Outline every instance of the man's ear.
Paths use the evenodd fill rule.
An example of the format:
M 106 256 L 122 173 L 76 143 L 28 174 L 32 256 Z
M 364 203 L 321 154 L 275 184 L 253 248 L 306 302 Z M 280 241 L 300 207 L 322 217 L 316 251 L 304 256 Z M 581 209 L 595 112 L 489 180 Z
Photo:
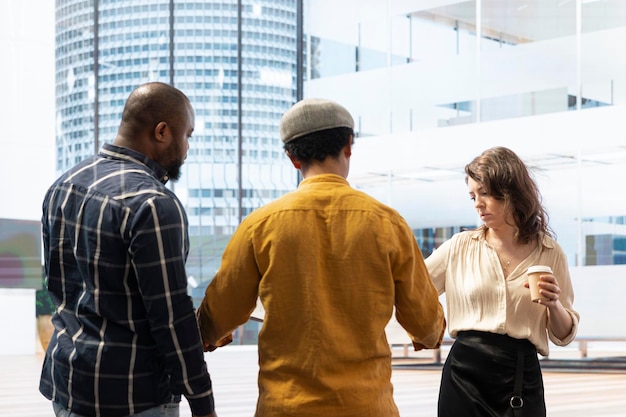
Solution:
M 289 158 L 291 162 L 294 167 L 295 168 L 299 170 L 301 169 L 301 163 L 290 154 L 289 151 L 285 150 L 285 153 Z
M 164 142 L 166 139 L 166 135 L 168 127 L 167 123 L 162 121 L 158 123 L 155 127 L 154 131 L 154 135 L 155 139 L 159 142 Z
M 353 142 L 353 138 L 351 135 L 348 143 L 344 148 L 344 154 L 346 158 L 349 158 L 351 155 L 351 150 Z

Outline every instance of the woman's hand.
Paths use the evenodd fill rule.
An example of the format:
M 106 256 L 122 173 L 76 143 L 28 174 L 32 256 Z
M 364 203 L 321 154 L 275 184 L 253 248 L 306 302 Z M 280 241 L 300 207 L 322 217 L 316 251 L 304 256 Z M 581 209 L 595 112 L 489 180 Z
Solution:
M 556 278 L 554 275 L 547 273 L 541 273 L 538 283 L 539 290 L 540 294 L 546 299 L 539 299 L 536 303 L 544 305 L 549 308 L 556 306 L 557 302 L 558 302 L 561 291 Z M 524 285 L 525 288 L 529 288 L 529 282 L 525 282 Z
M 555 336 L 561 339 L 565 338 L 570 334 L 573 324 L 571 316 L 564 307 L 559 300 L 561 289 L 555 276 L 548 273 L 541 273 L 538 285 L 540 289 L 540 294 L 546 298 L 538 300 L 537 303 L 543 305 L 548 308 L 548 324 Z M 529 283 L 525 282 L 524 286 L 529 289 Z
M 538 286 L 540 290 L 540 294 L 546 299 L 540 299 L 537 303 L 544 305 L 549 308 L 551 307 L 555 307 L 559 299 L 561 291 L 557 280 L 555 276 L 551 274 L 543 274 L 543 272 L 540 276 L 540 281 L 538 282 Z

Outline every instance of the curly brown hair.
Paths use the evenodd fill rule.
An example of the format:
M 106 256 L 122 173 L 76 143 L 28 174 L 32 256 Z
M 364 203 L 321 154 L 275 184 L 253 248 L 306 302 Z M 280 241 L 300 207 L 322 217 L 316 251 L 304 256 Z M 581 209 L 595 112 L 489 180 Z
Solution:
M 484 151 L 465 167 L 466 179 L 471 178 L 480 184 L 490 196 L 503 202 L 505 208 L 511 212 L 517 229 L 516 237 L 520 243 L 527 243 L 540 240 L 543 234 L 555 237 L 548 224 L 548 214 L 542 204 L 542 199 L 539 189 L 525 163 L 511 150 L 505 147 L 494 147 Z

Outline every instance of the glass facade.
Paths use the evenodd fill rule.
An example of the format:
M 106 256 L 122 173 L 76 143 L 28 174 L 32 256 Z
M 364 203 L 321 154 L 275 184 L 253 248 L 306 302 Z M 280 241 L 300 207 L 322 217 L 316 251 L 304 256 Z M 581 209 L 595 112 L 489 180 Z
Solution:
M 624 264 L 622 245 L 626 230 L 620 220 L 626 213 L 626 196 L 618 190 L 626 172 L 626 128 L 622 122 L 626 100 L 626 3 L 618 0 L 536 0 L 514 1 L 488 0 L 457 0 L 380 2 L 375 0 L 334 2 L 327 0 L 304 1 L 304 23 L 309 63 L 303 95 L 329 97 L 345 105 L 357 119 L 359 137 L 352 160 L 350 183 L 398 209 L 413 227 L 426 255 L 452 232 L 478 224 L 464 184 L 463 166 L 486 148 L 499 145 L 513 148 L 531 167 L 541 189 L 553 228 L 572 265 Z
M 124 101 L 132 89 L 146 81 L 161 81 L 177 86 L 189 96 L 196 111 L 196 126 L 181 180 L 171 185 L 187 208 L 192 242 L 189 261 L 190 291 L 197 303 L 218 267 L 222 251 L 241 219 L 254 209 L 295 188 L 299 179 L 282 151 L 278 132 L 279 118 L 299 97 L 326 97 L 342 103 L 354 115 L 358 137 L 351 163 L 350 183 L 397 209 L 409 221 L 425 256 L 455 232 L 478 225 L 464 182 L 463 166 L 489 146 L 510 146 L 531 166 L 544 197 L 552 226 L 572 266 L 626 264 L 626 197 L 620 184 L 626 173 L 626 3 L 621 0 L 436 0 L 432 1 L 324 0 L 231 0 L 198 2 L 174 0 L 57 0 L 56 7 L 56 169 L 59 174 L 115 138 Z M 234 337 L 254 341 L 256 328 L 251 324 Z
M 520 2 L 495 0 L 447 1 L 442 0 L 421 4 L 417 2 L 342 2 L 345 14 L 329 1 L 305 2 L 305 24 L 311 47 L 309 81 L 345 75 L 360 85 L 365 79 L 377 82 L 377 87 L 367 89 L 379 109 L 386 109 L 376 117 L 371 117 L 375 112 L 365 103 L 354 107 L 361 117 L 363 134 L 384 134 L 553 113 L 582 108 L 591 108 L 617 104 L 623 101 L 624 91 L 623 53 L 626 4 L 618 0 L 553 0 Z M 326 92 L 324 81 L 310 83 L 312 91 Z M 327 24 L 332 18 L 342 21 L 342 25 Z M 596 47 L 611 39 L 607 48 Z
M 342 102 L 355 116 L 358 126 L 349 179 L 352 184 L 398 209 L 413 229 L 425 257 L 452 234 L 478 223 L 464 183 L 463 166 L 488 146 L 505 145 L 517 151 L 533 168 L 559 242 L 569 257 L 578 309 L 582 314 L 580 337 L 624 337 L 624 329 L 605 319 L 621 313 L 620 296 L 626 274 L 626 197 L 622 184 L 626 171 L 626 2 L 622 0 L 347 0 L 201 1 L 153 0 L 95 1 L 3 0 L 0 4 L 0 45 L 7 63 L 0 70 L 5 98 L 2 151 L 4 169 L 11 174 L 3 186 L 0 222 L 0 292 L 10 311 L 0 323 L 11 337 L 3 342 L 0 354 L 27 354 L 33 349 L 34 315 L 42 313 L 40 271 L 35 265 L 41 243 L 37 239 L 43 193 L 60 172 L 96 152 L 103 143 L 114 139 L 125 97 L 138 83 L 154 80 L 172 83 L 189 94 L 198 113 L 196 131 L 181 181 L 172 187 L 185 203 L 191 224 L 190 289 L 196 300 L 218 266 L 220 253 L 241 216 L 296 186 L 297 178 L 279 148 L 277 117 L 299 96 L 323 96 Z M 256 341 L 257 324 L 249 323 L 236 332 L 235 343 Z
M 339 3 L 326 0 L 299 2 L 295 0 L 198 2 L 174 1 L 61 0 L 56 7 L 57 169 L 59 173 L 96 151 L 115 136 L 125 98 L 139 83 L 155 80 L 171 83 L 188 94 L 196 110 L 196 127 L 181 181 L 172 186 L 186 205 L 193 244 L 188 269 L 200 289 L 212 278 L 227 240 L 244 215 L 295 187 L 298 179 L 280 149 L 277 128 L 281 114 L 302 95 L 332 97 L 346 106 L 355 115 L 360 142 L 350 178 L 352 184 L 399 209 L 417 231 L 464 227 L 476 223 L 471 206 L 452 196 L 464 193 L 462 168 L 471 158 L 488 146 L 505 145 L 515 149 L 536 171 L 556 231 L 575 266 L 600 262 L 588 246 L 609 227 L 616 242 L 626 234 L 620 222 L 605 221 L 625 215 L 626 202 L 619 194 L 595 196 L 597 178 L 615 190 L 613 181 L 626 173 L 626 142 L 615 125 L 615 114 L 626 101 L 626 4 L 619 0 L 554 0 L 518 2 L 489 0 L 414 2 L 343 1 Z M 435 212 L 415 201 L 416 195 L 425 195 L 439 208 Z M 593 132 L 593 142 L 586 135 L 594 125 L 607 125 L 606 133 Z M 393 146 L 404 147 L 403 155 L 392 155 Z M 614 263 L 622 263 L 623 256 L 609 256 Z
M 298 4 L 296 0 L 231 1 L 127 0 L 59 0 L 56 6 L 56 34 L 57 170 L 59 174 L 81 160 L 95 153 L 104 142 L 112 142 L 116 135 L 125 99 L 136 86 L 147 81 L 160 81 L 176 86 L 190 98 L 196 114 L 196 125 L 181 180 L 171 186 L 185 204 L 190 223 L 191 251 L 188 263 L 191 290 L 195 298 L 202 297 L 204 288 L 217 269 L 223 248 L 241 219 L 254 209 L 295 188 L 298 177 L 282 152 L 278 131 L 279 118 L 297 99 L 297 22 Z

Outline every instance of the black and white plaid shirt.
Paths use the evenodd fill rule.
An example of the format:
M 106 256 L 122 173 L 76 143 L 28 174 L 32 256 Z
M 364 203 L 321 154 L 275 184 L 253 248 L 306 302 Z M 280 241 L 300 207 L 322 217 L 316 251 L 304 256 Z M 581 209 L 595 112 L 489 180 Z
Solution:
M 49 291 L 57 307 L 53 320 L 56 330 L 45 357 L 40 384 L 41 394 L 81 415 L 106 416 L 126 416 L 169 402 L 172 397 L 179 394 L 186 396 L 195 415 L 210 414 L 214 407 L 211 381 L 207 371 L 192 302 L 187 293 L 186 261 L 188 250 L 187 217 L 177 197 L 164 185 L 168 178 L 164 169 L 146 156 L 128 149 L 105 144 L 98 155 L 82 162 L 63 175 L 51 186 L 44 200 L 42 221 L 45 264 Z

